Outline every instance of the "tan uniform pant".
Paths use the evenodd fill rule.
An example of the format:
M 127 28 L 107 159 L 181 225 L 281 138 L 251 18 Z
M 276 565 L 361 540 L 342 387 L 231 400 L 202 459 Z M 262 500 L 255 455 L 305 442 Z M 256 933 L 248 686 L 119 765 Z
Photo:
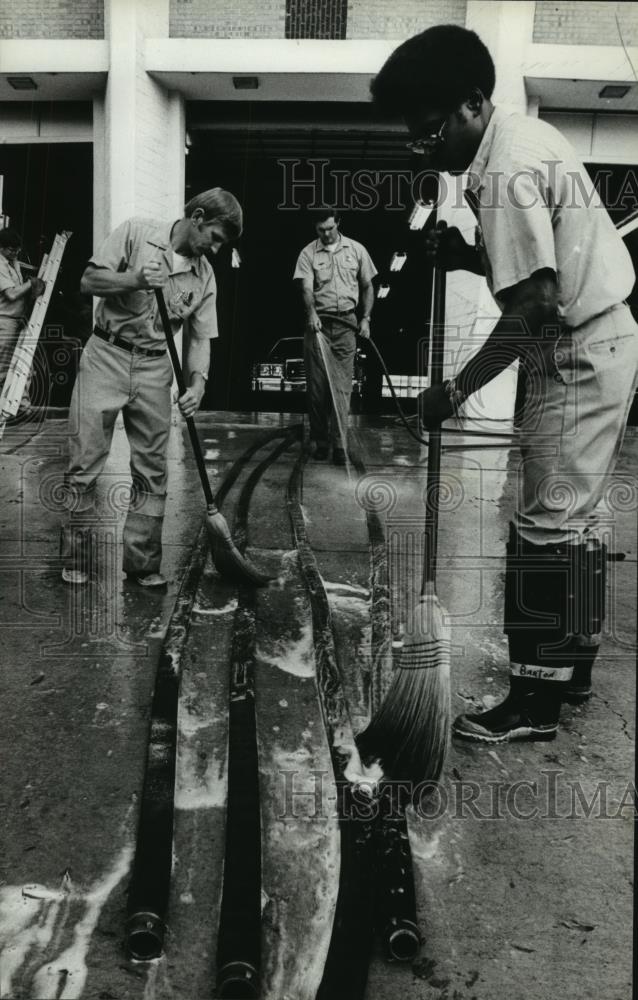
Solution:
M 538 362 L 528 374 L 524 411 L 519 430 L 521 456 L 518 507 L 515 517 L 516 528 L 524 539 L 538 545 L 557 543 L 579 544 L 598 534 L 602 513 L 613 521 L 613 504 L 602 504 L 622 441 L 629 410 L 637 384 L 638 362 L 638 328 L 627 305 L 621 304 L 575 329 L 566 329 L 559 337 L 541 345 Z
M 311 438 L 321 445 L 327 445 L 330 440 L 338 447 L 344 447 L 347 431 L 356 347 L 356 331 L 358 327 L 355 314 L 351 313 L 340 316 L 320 315 L 328 359 L 329 372 L 327 373 L 318 334 L 306 333 L 304 339 L 304 358 L 306 373 L 307 400 Z
M 123 568 L 125 572 L 140 573 L 158 572 L 161 560 L 161 536 L 167 489 L 167 449 L 170 426 L 172 371 L 168 355 L 150 358 L 107 343 L 94 336 L 89 339 L 82 355 L 72 397 L 69 416 L 69 465 L 65 480 L 69 517 L 62 534 L 62 557 L 67 568 L 86 569 L 91 550 L 90 538 L 99 528 L 95 507 L 95 486 L 109 453 L 116 419 L 121 410 L 130 449 L 130 468 L 132 484 L 123 537 Z M 106 518 L 113 521 L 129 485 L 125 482 L 108 484 L 108 488 Z

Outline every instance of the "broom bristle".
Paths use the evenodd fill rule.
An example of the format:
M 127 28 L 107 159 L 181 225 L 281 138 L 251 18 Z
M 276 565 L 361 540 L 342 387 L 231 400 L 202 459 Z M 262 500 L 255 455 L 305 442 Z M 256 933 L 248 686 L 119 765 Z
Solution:
M 405 641 L 385 699 L 367 728 L 359 735 L 358 744 L 362 757 L 367 760 L 379 759 L 386 775 L 395 780 L 408 781 L 415 787 L 424 782 L 436 782 L 440 776 L 448 747 L 450 724 L 450 636 L 442 608 L 435 594 L 420 599 L 414 631 Z
M 231 582 L 257 587 L 265 586 L 274 578 L 261 572 L 241 554 L 231 539 L 220 538 L 207 519 L 206 525 L 212 560 L 215 567 L 220 575 Z

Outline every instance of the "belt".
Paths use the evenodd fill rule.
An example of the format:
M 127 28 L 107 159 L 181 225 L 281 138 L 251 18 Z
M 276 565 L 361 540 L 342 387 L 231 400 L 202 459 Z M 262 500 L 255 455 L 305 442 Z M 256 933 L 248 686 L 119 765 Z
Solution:
M 340 312 L 318 309 L 317 311 L 318 315 L 323 315 L 329 317 L 341 318 L 345 316 L 350 316 L 356 314 L 355 308 Z
M 146 357 L 160 357 L 166 355 L 166 349 L 157 350 L 140 347 L 121 337 L 115 334 L 111 334 L 96 326 L 93 331 L 94 335 L 106 342 L 123 349 L 133 354 L 139 354 Z
M 342 322 L 348 325 L 358 326 L 358 324 L 355 310 L 350 310 L 347 312 L 336 313 L 332 312 L 317 310 L 319 317 L 324 317 L 327 319 L 334 319 Z

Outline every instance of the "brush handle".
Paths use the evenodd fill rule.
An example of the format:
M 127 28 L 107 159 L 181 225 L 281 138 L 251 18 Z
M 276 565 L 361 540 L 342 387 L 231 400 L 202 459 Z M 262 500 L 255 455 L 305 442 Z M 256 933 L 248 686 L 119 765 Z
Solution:
M 442 435 L 440 426 L 430 431 L 428 439 L 428 458 L 425 505 L 425 530 L 423 572 L 421 596 L 433 591 L 436 575 L 438 534 L 439 490 L 442 443 Z M 443 381 L 443 369 L 445 334 L 446 274 L 442 267 L 435 266 L 433 270 L 432 301 L 430 332 L 430 386 L 440 385 Z
M 168 351 L 178 387 L 179 395 L 182 396 L 187 391 L 183 373 L 172 330 L 171 324 L 162 290 L 155 288 L 155 293 L 158 309 L 164 330 Z M 209 514 L 213 515 L 218 512 L 208 478 L 200 442 L 193 418 L 189 417 L 185 419 L 198 472 Z

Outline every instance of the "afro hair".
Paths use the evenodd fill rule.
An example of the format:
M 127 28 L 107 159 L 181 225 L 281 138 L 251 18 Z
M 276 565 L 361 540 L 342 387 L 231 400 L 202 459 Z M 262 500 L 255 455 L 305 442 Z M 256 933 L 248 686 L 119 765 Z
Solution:
M 428 29 L 404 42 L 393 52 L 372 82 L 370 88 L 374 102 L 382 112 L 398 117 L 404 117 L 424 109 L 437 109 L 448 113 L 458 108 L 477 86 L 486 98 L 491 98 L 495 83 L 494 63 L 487 48 L 475 32 L 455 25 L 440 25 Z

